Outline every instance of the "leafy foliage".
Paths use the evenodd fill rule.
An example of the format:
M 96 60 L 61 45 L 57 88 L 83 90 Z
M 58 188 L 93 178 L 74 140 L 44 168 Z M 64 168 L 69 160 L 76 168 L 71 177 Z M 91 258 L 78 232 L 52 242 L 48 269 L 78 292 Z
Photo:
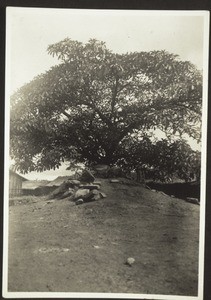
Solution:
M 134 132 L 147 135 L 150 130 L 160 129 L 165 132 L 169 139 L 173 136 L 186 134 L 200 141 L 201 102 L 202 96 L 202 80 L 200 72 L 189 61 L 181 62 L 176 55 L 163 51 L 139 52 L 120 54 L 116 54 L 107 49 L 105 43 L 93 39 L 85 44 L 67 38 L 61 42 L 48 46 L 48 53 L 59 58 L 60 64 L 53 67 L 45 73 L 38 76 L 18 90 L 11 98 L 11 157 L 15 159 L 20 171 L 25 172 L 35 170 L 39 171 L 59 167 L 62 161 L 66 160 L 85 163 L 98 163 L 115 164 L 120 158 L 121 153 L 126 152 L 125 145 L 128 137 L 132 137 Z M 143 148 L 145 152 L 147 158 L 147 149 Z M 145 142 L 142 147 L 148 146 Z
M 152 178 L 163 181 L 168 181 L 174 178 L 179 178 L 188 181 L 194 177 L 198 178 L 200 177 L 201 155 L 199 151 L 193 151 L 188 143 L 184 140 L 177 140 L 172 142 L 167 139 L 163 139 L 156 142 L 152 142 L 149 137 L 145 136 L 140 140 L 131 138 L 127 141 L 125 140 L 126 145 L 122 148 L 123 150 L 121 157 L 117 162 L 122 167 L 127 170 L 135 170 L 144 172 L 144 174 L 149 176 Z

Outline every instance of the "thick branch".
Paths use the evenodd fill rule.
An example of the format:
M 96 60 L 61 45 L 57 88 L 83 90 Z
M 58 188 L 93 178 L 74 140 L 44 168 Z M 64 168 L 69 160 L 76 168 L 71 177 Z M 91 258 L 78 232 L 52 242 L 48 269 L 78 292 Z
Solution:
M 118 93 L 128 86 L 131 85 L 131 82 L 129 82 L 125 84 L 121 86 L 122 87 L 118 89 L 117 93 Z
M 118 88 L 117 90 L 119 80 L 117 77 L 116 80 L 113 92 L 111 103 L 111 115 L 113 115 L 115 105 L 117 93 L 118 93 Z
M 85 102 L 85 104 L 93 109 L 94 109 L 95 112 L 99 115 L 103 122 L 104 121 L 110 128 L 113 125 L 110 119 L 105 116 L 96 105 L 92 99 L 92 97 L 88 94 L 87 94 L 90 101 L 89 103 Z
M 85 93 L 89 100 L 90 101 L 83 101 L 83 104 L 93 109 L 100 117 L 103 122 L 105 122 L 110 128 L 113 125 L 110 119 L 104 115 L 96 105 L 91 96 L 88 90 L 84 87 Z
M 70 114 L 69 114 L 65 111 L 63 111 L 62 114 L 64 114 L 69 120 L 71 118 Z

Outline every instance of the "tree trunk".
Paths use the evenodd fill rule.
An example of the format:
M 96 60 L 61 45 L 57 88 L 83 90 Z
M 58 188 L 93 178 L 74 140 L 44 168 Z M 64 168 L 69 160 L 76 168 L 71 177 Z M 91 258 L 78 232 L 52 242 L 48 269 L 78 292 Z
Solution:
M 143 170 L 143 169 L 138 167 L 137 169 L 136 167 L 136 181 L 138 182 L 145 183 L 145 174 Z

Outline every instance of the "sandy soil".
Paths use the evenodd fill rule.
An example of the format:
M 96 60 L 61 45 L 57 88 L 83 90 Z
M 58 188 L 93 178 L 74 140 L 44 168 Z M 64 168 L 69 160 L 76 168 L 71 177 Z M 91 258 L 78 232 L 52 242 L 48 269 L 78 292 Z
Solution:
M 85 292 L 158 294 L 181 295 L 197 295 L 198 276 L 199 206 L 176 198 L 172 198 L 159 192 L 153 192 L 141 186 L 129 185 L 129 180 L 123 184 L 117 183 L 110 184 L 108 179 L 102 180 L 101 190 L 107 194 L 107 198 L 77 206 L 72 202 L 65 200 L 57 200 L 49 201 L 42 197 L 31 197 L 20 202 L 16 201 L 10 206 L 9 219 L 9 291 L 48 292 Z M 125 264 L 128 257 L 132 257 L 136 260 L 132 266 Z

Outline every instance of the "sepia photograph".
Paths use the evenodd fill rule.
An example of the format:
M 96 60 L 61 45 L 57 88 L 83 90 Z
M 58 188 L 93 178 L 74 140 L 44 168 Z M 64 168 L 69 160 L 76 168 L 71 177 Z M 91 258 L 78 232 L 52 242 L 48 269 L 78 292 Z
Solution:
M 5 110 L 4 220 L 3 263 L 3 297 L 8 298 L 108 298 L 186 300 L 202 300 L 204 280 L 204 253 L 205 233 L 208 79 L 209 30 L 209 12 L 201 11 L 70 9 L 7 7 L 6 16 L 6 87 Z

